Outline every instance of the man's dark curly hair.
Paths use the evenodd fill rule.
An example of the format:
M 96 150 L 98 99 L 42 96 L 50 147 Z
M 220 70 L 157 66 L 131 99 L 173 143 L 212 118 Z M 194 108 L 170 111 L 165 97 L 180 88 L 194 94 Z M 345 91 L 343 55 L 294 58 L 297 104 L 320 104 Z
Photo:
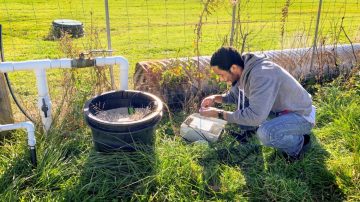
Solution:
M 244 62 L 240 54 L 235 48 L 229 47 L 222 47 L 219 49 L 212 55 L 210 63 L 211 66 L 218 66 L 221 70 L 230 71 L 231 66 L 235 64 L 241 67 L 242 68 L 244 68 Z

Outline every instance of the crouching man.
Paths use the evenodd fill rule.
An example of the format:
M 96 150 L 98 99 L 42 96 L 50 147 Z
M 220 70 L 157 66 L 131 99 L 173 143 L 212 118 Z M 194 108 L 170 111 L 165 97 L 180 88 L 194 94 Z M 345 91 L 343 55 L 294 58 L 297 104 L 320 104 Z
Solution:
M 222 47 L 212 55 L 210 63 L 212 69 L 219 76 L 221 81 L 225 81 L 232 84 L 231 89 L 226 94 L 220 95 L 212 95 L 205 98 L 201 104 L 200 114 L 204 116 L 220 118 L 232 123 L 239 124 L 241 129 L 257 128 L 256 133 L 260 141 L 263 145 L 273 147 L 283 152 L 286 157 L 292 159 L 298 159 L 303 152 L 310 146 L 310 134 L 315 122 L 315 108 L 312 104 L 312 99 L 310 94 L 302 87 L 300 83 L 285 70 L 276 64 L 272 62 L 264 55 L 255 55 L 251 53 L 241 55 L 236 49 L 229 47 Z M 221 110 L 213 107 L 215 103 L 233 103 L 237 105 L 237 110 L 233 112 Z M 268 119 L 269 114 L 275 114 L 275 118 Z

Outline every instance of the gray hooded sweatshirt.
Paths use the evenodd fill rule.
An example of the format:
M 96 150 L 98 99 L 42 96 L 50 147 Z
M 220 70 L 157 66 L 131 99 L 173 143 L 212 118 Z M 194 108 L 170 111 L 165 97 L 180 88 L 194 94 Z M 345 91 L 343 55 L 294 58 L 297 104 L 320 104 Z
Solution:
M 238 103 L 238 109 L 234 112 L 230 112 L 227 117 L 227 121 L 230 123 L 235 123 L 248 126 L 257 126 L 263 123 L 267 118 L 270 112 L 275 112 L 275 113 L 287 111 L 293 112 L 303 116 L 309 116 L 312 110 L 312 100 L 311 96 L 301 85 L 298 81 L 285 70 L 276 64 L 270 61 L 266 55 L 256 55 L 249 53 L 242 56 L 244 63 L 244 69 L 240 78 L 235 85 L 231 88 L 227 94 L 223 95 L 223 103 Z M 249 106 L 245 107 L 245 95 Z

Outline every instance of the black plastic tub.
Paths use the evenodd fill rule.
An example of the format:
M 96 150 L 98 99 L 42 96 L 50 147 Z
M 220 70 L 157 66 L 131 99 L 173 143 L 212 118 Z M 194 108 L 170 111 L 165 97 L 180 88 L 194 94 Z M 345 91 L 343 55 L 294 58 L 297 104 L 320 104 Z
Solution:
M 149 93 L 138 91 L 126 90 L 124 91 L 112 91 L 104 93 L 87 101 L 84 107 L 84 117 L 86 122 L 92 131 L 94 145 L 96 150 L 102 152 L 106 152 L 118 150 L 137 150 L 138 148 L 151 147 L 154 145 L 154 131 L 159 121 L 161 120 L 163 107 L 161 100 L 157 97 Z M 134 121 L 112 122 L 101 119 L 96 116 L 99 110 L 110 110 L 120 108 L 146 108 L 150 109 L 150 113 L 146 114 L 142 119 Z

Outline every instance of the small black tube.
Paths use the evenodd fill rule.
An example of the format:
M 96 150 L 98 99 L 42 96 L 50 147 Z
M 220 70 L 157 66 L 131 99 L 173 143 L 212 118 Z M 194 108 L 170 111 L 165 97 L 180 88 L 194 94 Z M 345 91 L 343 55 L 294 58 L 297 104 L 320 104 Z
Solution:
M 36 150 L 35 146 L 31 147 L 30 148 L 30 158 L 31 162 L 33 165 L 33 167 L 37 167 L 37 163 Z

